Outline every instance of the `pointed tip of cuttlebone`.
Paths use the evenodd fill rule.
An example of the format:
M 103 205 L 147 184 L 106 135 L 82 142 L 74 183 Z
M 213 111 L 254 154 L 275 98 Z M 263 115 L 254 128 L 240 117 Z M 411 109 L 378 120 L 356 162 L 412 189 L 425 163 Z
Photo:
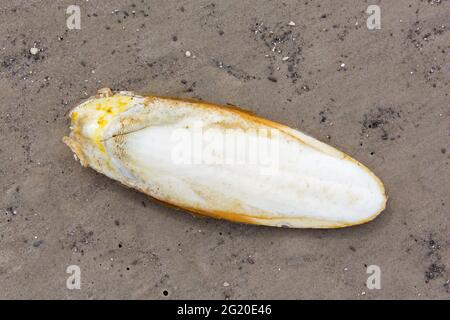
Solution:
M 109 88 L 105 87 L 106 88 L 102 88 L 98 90 L 97 91 L 95 97 L 98 98 L 104 98 L 109 97 L 113 95 L 113 91 Z

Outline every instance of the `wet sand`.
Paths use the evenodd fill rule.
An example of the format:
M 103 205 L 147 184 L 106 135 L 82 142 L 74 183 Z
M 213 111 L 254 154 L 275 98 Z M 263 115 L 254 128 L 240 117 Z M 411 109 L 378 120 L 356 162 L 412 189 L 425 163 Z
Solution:
M 353 1 L 140 1 L 78 1 L 81 11 L 81 30 L 68 30 L 66 9 L 72 1 L 33 1 L 11 0 L 0 4 L 0 109 L 0 289 L 0 298 L 87 299 L 120 298 L 154 299 L 197 298 L 230 299 L 302 299 L 321 298 L 338 299 L 449 298 L 450 272 L 450 165 L 450 26 L 449 21 L 450 1 L 381 1 L 381 30 L 367 30 L 367 4 Z M 362 226 L 332 230 L 297 230 L 252 226 L 198 217 L 162 205 L 89 169 L 82 168 L 60 139 L 69 132 L 68 111 L 102 87 L 190 98 L 240 106 L 258 115 L 297 128 L 344 151 L 369 167 L 384 181 L 389 196 L 388 209 L 375 220 Z M 66 285 L 68 265 L 78 265 L 81 270 L 81 290 L 68 290 Z M 381 272 L 381 290 L 366 288 L 369 265 L 379 265 Z

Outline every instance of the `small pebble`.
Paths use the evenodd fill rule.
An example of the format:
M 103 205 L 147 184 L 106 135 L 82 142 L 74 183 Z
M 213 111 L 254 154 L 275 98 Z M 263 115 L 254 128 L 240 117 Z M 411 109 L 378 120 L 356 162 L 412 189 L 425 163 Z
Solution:
M 185 54 L 186 57 L 190 57 L 191 56 L 191 52 L 190 51 L 186 51 Z
M 231 285 L 227 282 L 224 282 L 223 285 L 224 287 L 228 287 Z
M 43 244 L 44 241 L 42 240 L 38 240 L 34 242 L 33 245 L 33 246 L 37 248 L 38 247 L 42 244 Z
M 294 23 L 296 22 L 291 21 L 288 23 L 288 25 L 293 26 L 297 25 Z
M 35 47 L 33 47 L 30 49 L 30 53 L 33 55 L 36 55 L 39 51 L 39 49 Z

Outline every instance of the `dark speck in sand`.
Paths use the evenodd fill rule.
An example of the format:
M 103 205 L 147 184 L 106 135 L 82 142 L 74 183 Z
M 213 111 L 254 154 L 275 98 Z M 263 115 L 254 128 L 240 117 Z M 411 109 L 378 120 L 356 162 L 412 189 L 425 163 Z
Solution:
M 396 120 L 401 117 L 400 112 L 396 111 L 390 107 L 379 107 L 364 115 L 362 125 L 362 132 L 366 133 L 373 130 L 379 132 L 382 140 L 395 140 L 396 137 L 390 137 L 390 131 L 392 123 Z
M 34 247 L 36 248 L 41 246 L 44 242 L 44 240 L 38 240 L 33 243 L 33 247 Z
M 429 267 L 427 271 L 425 273 L 425 282 L 427 283 L 431 280 L 435 279 L 441 276 L 445 270 L 445 266 L 441 264 L 432 263 Z

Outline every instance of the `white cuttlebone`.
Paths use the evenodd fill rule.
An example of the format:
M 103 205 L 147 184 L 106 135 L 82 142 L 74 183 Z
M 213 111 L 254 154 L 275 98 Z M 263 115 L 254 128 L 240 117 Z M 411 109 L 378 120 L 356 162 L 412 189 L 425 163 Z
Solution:
M 173 161 L 172 154 L 174 146 L 173 131 L 182 129 L 200 120 L 204 126 L 215 127 L 219 122 L 236 123 L 244 127 L 272 128 L 271 126 L 226 109 L 200 107 L 189 101 L 183 102 L 160 98 L 146 104 L 139 96 L 130 108 L 115 117 L 103 130 L 103 141 L 112 169 L 101 164 L 106 158 L 92 151 L 92 145 L 88 147 L 81 145 L 90 166 L 114 179 L 145 192 L 162 201 L 181 207 L 204 213 L 213 212 L 226 212 L 247 217 L 256 217 L 253 223 L 280 226 L 303 227 L 329 227 L 353 225 L 371 220 L 384 209 L 386 201 L 384 188 L 380 180 L 364 166 L 337 150 L 296 130 L 279 125 L 277 170 L 269 174 L 261 174 L 261 167 L 254 164 L 180 164 Z M 81 123 L 80 133 L 87 135 L 82 138 L 71 135 L 71 139 L 80 141 L 91 136 L 88 129 L 92 122 Z M 139 119 L 128 127 L 123 126 L 124 119 Z

